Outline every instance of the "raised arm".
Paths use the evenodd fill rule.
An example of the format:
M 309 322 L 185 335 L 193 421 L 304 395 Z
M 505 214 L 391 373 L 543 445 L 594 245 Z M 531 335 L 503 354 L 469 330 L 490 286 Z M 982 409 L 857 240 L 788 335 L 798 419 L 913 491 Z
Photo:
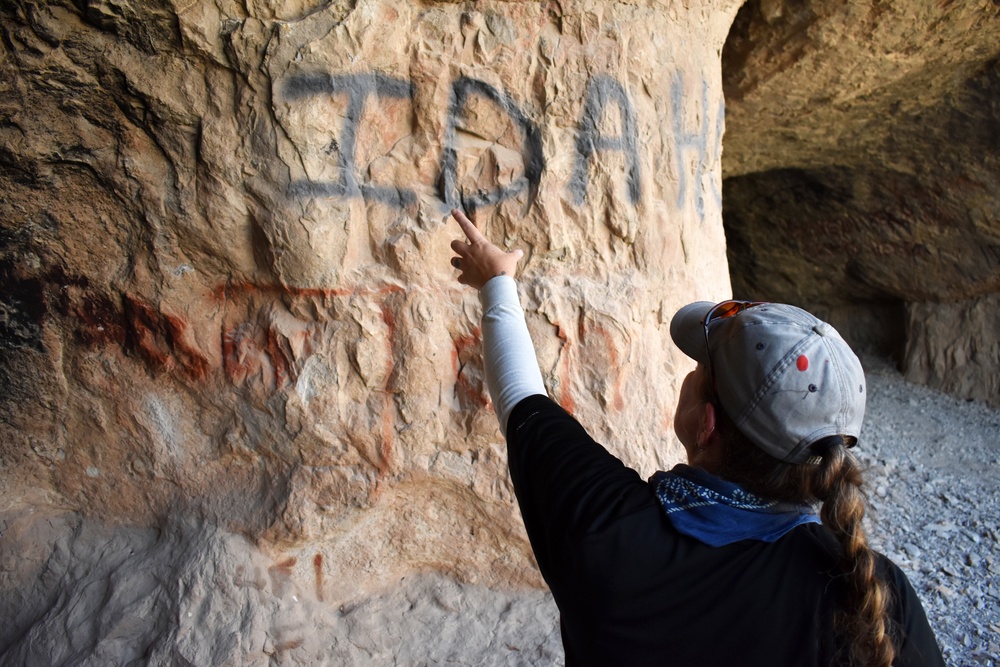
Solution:
M 530 336 L 526 326 L 514 278 L 518 262 L 523 255 L 521 250 L 506 252 L 489 241 L 463 212 L 456 209 L 451 212 L 467 237 L 467 242 L 456 240 L 451 243 L 451 248 L 458 256 L 452 258 L 451 264 L 460 271 L 458 282 L 479 289 L 483 312 L 482 324 L 484 361 L 487 384 L 501 431 L 506 437 L 508 417 L 516 404 L 529 396 L 546 393 Z

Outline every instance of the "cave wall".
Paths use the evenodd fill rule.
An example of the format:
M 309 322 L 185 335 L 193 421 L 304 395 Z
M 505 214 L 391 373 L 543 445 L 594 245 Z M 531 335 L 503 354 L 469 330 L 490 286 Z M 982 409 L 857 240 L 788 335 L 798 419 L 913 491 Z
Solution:
M 741 7 L 723 53 L 728 128 L 723 162 L 725 218 L 734 291 L 759 298 L 788 301 L 825 313 L 857 345 L 898 360 L 908 378 L 968 397 L 1000 404 L 1000 338 L 989 314 L 1000 290 L 1000 47 L 1000 6 L 991 1 L 932 3 L 831 2 L 824 0 L 754 0 Z
M 301 637 L 303 599 L 326 614 L 420 572 L 438 573 L 470 585 L 508 589 L 541 587 L 508 483 L 503 445 L 483 382 L 477 296 L 456 283 L 448 243 L 460 235 L 446 212 L 463 205 L 498 244 L 526 250 L 520 286 L 547 388 L 621 457 L 647 475 L 679 458 L 671 427 L 674 398 L 689 363 L 666 342 L 669 317 L 684 302 L 728 296 L 721 214 L 722 46 L 739 1 L 669 3 L 573 1 L 555 2 L 131 2 L 127 0 L 20 1 L 0 6 L 0 383 L 0 563 L 5 628 L 0 633 L 0 658 L 125 661 L 132 654 L 213 664 L 323 655 L 322 637 Z

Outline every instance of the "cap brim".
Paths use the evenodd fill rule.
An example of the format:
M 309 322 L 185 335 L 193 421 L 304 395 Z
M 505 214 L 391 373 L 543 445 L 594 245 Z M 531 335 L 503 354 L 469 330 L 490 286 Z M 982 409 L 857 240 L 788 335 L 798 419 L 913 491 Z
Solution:
M 716 304 L 709 302 L 695 302 L 681 308 L 673 317 L 670 324 L 670 335 L 677 347 L 689 357 L 702 364 L 709 364 L 703 322 L 708 313 Z

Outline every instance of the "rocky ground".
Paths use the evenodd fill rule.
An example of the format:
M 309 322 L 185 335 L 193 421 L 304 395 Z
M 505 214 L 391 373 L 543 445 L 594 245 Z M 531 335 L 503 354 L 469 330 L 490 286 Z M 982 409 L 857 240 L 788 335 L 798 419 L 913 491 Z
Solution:
M 872 541 L 904 569 L 920 595 L 949 665 L 1000 665 L 1000 445 L 1000 411 L 976 402 L 967 402 L 905 382 L 885 363 L 869 362 L 870 400 L 860 456 L 870 467 L 869 481 L 873 510 Z

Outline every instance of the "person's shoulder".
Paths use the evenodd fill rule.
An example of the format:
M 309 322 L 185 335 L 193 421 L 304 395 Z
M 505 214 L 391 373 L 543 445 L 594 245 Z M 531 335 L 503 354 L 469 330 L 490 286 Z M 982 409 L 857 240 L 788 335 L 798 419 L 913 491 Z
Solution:
M 833 533 L 827 527 L 820 523 L 806 523 L 797 527 L 788 533 L 788 537 L 798 541 L 805 548 L 814 552 L 816 557 L 832 564 L 840 558 L 841 547 Z
M 798 527 L 789 533 L 789 535 L 808 545 L 818 556 L 833 565 L 840 560 L 843 548 L 829 528 L 820 523 L 809 523 Z M 909 582 L 904 572 L 889 558 L 884 554 L 876 550 L 871 550 L 875 560 L 875 570 L 877 575 L 894 589 L 909 587 Z

